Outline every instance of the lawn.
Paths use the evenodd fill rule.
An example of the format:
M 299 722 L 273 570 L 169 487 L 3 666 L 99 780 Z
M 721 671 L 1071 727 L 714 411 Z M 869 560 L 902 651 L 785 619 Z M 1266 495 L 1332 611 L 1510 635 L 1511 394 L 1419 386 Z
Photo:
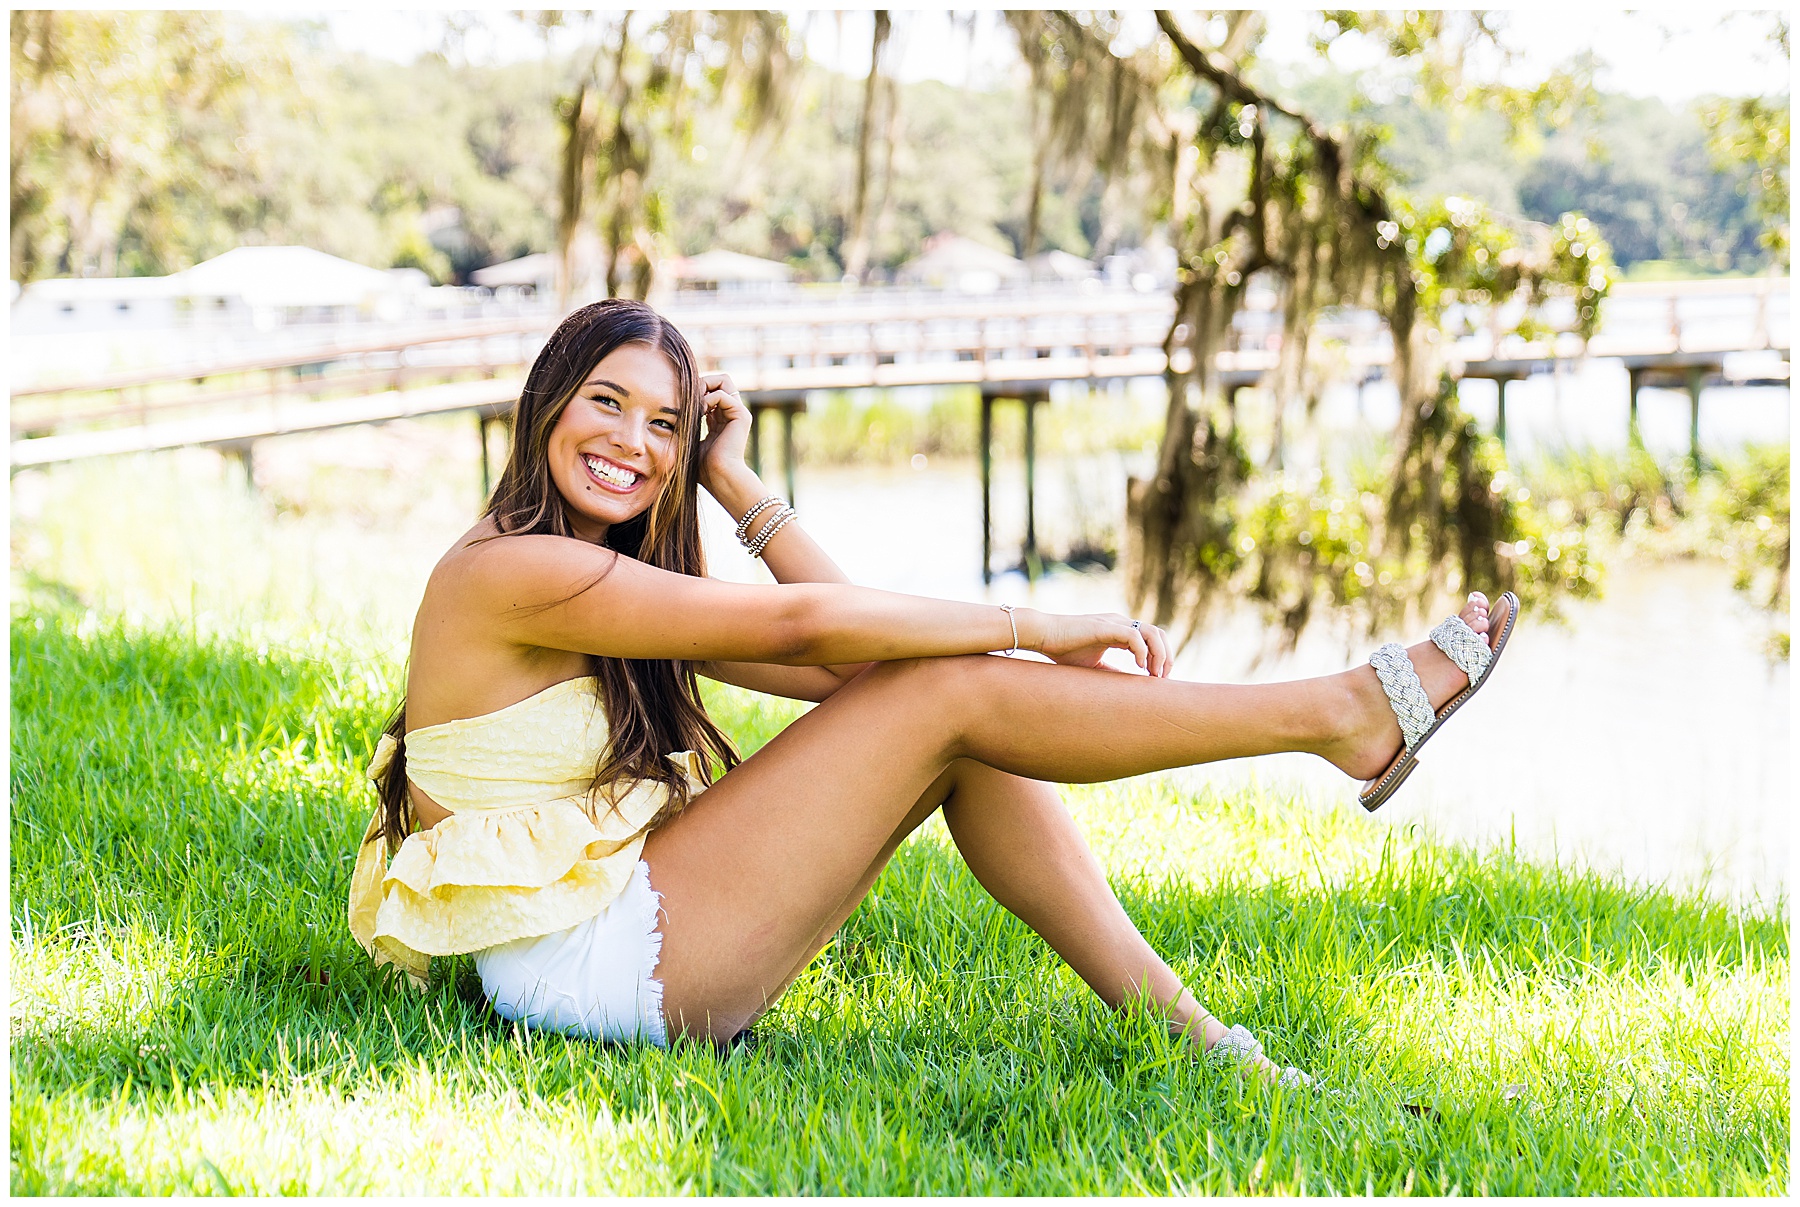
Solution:
M 1111 1015 L 1024 927 L 984 896 L 935 822 L 907 844 L 845 929 L 740 1050 L 638 1050 L 529 1034 L 497 1021 L 483 1007 L 468 960 L 440 961 L 424 996 L 371 968 L 342 923 L 353 846 L 372 804 L 359 772 L 397 692 L 398 666 L 322 636 L 286 645 L 106 619 L 44 604 L 15 615 L 11 630 L 11 1188 L 15 1194 L 484 1192 L 973 1194 L 1204 1193 L 1785 1194 L 1789 1178 L 1789 981 L 1786 906 L 1759 914 L 1490 852 L 1476 854 L 1363 815 L 1353 804 L 1250 792 L 1227 799 L 1174 775 L 1066 791 L 1132 916 L 1217 1015 L 1257 1030 L 1276 1059 L 1318 1072 L 1338 1095 L 1270 1091 L 1192 1059 L 1143 1018 Z M 746 750 L 767 739 L 792 711 L 738 691 L 716 691 L 714 710 Z

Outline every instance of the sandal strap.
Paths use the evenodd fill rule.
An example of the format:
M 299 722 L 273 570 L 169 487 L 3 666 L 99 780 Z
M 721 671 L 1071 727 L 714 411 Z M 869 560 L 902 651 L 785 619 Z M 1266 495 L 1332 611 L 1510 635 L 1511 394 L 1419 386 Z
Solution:
M 1492 651 L 1483 637 L 1475 632 L 1460 616 L 1452 615 L 1441 622 L 1430 632 L 1429 637 L 1469 679 L 1471 684 L 1478 683 L 1492 662 Z
M 1262 1043 L 1243 1025 L 1239 1024 L 1233 1026 L 1207 1050 L 1207 1056 L 1227 1057 L 1242 1060 L 1253 1060 L 1263 1053 Z
M 1436 717 L 1428 696 L 1404 647 L 1396 643 L 1386 643 L 1371 654 L 1369 661 L 1376 673 L 1402 731 L 1406 749 L 1411 750 L 1432 726 Z
M 1207 1050 L 1207 1056 L 1249 1063 L 1264 1055 L 1263 1045 L 1247 1028 L 1240 1024 L 1232 1027 Z M 1304 1088 L 1314 1084 L 1315 1079 L 1297 1067 L 1288 1066 L 1272 1074 L 1276 1084 L 1285 1088 Z

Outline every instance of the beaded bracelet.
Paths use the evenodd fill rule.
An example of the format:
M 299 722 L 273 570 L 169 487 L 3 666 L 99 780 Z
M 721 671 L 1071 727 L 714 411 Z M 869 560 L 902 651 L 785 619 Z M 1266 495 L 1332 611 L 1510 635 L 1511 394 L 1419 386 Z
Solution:
M 770 507 L 784 505 L 784 501 L 777 496 L 768 496 L 758 502 L 746 512 L 738 523 L 735 530 L 737 539 L 747 547 L 750 543 L 747 536 L 750 527 L 754 520 Z
M 783 507 L 761 530 L 748 548 L 752 557 L 761 558 L 766 547 L 778 531 L 797 517 L 797 512 L 790 507 Z
M 768 509 L 761 526 L 754 536 L 750 535 L 751 523 L 744 523 L 745 534 L 740 537 L 740 542 L 748 550 L 754 550 L 763 534 L 768 531 L 770 525 L 792 510 L 779 499 L 771 499 L 770 502 L 777 504 L 772 509 Z

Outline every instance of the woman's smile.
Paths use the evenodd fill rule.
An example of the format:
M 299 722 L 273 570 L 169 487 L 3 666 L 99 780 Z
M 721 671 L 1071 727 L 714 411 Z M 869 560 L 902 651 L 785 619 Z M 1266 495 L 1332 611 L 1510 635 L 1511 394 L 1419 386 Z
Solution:
M 631 493 L 641 484 L 644 475 L 638 471 L 594 453 L 582 453 L 582 458 L 590 476 L 606 489 L 623 494 Z

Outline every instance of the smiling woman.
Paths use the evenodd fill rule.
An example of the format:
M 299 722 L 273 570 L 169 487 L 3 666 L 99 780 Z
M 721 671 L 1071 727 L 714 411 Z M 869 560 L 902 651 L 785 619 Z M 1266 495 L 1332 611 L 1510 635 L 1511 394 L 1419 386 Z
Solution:
M 1513 627 L 1517 601 L 1502 595 L 1491 617 L 1481 595 L 1410 650 L 1386 645 L 1367 667 L 1286 685 L 1222 686 L 1169 681 L 1170 651 L 1157 628 L 1119 615 L 1063 616 L 855 588 L 743 462 L 750 415 L 727 375 L 700 376 L 683 337 L 646 305 L 612 299 L 573 312 L 540 353 L 516 408 L 512 454 L 483 518 L 436 565 L 414 623 L 406 696 L 370 767 L 383 803 L 368 826 L 350 891 L 349 924 L 362 945 L 424 983 L 431 956 L 472 953 L 494 1010 L 534 1028 L 663 1044 L 672 1034 L 725 1041 L 769 1008 L 844 923 L 905 837 L 940 809 L 963 858 L 992 895 L 1039 933 L 1110 1006 L 1147 1008 L 1193 1049 L 1228 1056 L 1290 1086 L 1310 1083 L 1303 1072 L 1274 1067 L 1250 1032 L 1215 1020 L 1127 918 L 1049 781 L 1098 781 L 1199 762 L 1281 751 L 1311 751 L 1368 784 L 1361 802 L 1376 808 L 1411 771 L 1417 750 L 1484 681 Z M 702 706 L 696 676 L 819 704 L 742 762 Z M 738 536 L 774 573 L 776 585 L 742 585 L 707 578 L 696 511 L 702 487 L 738 522 Z M 1110 649 L 1128 650 L 1142 675 L 1100 665 Z M 978 656 L 1027 649 L 1051 662 Z

